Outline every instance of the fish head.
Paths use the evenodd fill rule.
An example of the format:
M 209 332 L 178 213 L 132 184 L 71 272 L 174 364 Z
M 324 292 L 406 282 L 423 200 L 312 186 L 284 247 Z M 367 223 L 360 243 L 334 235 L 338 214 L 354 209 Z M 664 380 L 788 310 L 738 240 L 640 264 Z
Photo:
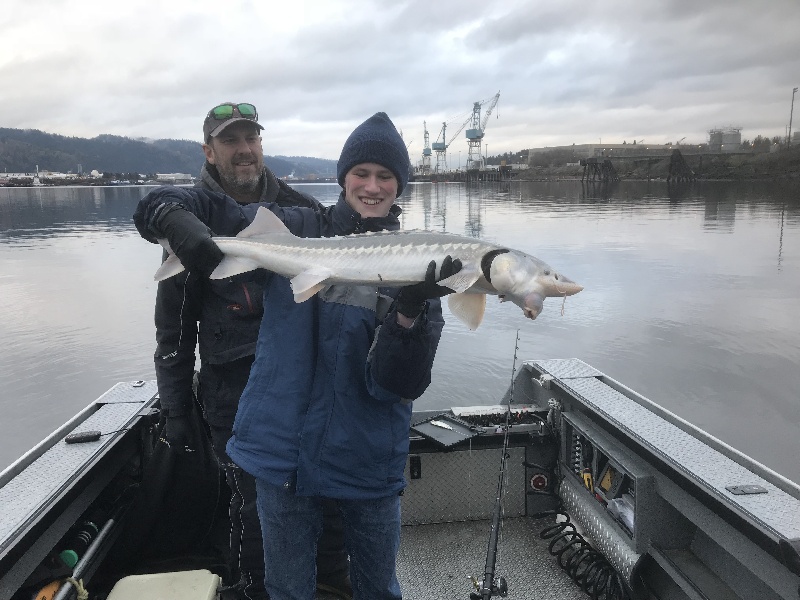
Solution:
M 520 306 L 527 318 L 534 319 L 542 312 L 544 299 L 548 297 L 562 297 L 572 295 L 581 291 L 583 287 L 567 277 L 557 272 L 541 260 L 521 252 L 511 250 L 494 256 L 489 269 L 491 284 L 503 301 L 510 301 Z

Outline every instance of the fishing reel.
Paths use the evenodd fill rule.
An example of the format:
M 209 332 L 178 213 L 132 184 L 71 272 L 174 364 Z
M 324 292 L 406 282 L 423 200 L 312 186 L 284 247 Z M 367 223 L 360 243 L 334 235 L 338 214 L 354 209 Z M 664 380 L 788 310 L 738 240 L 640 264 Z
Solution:
M 474 576 L 470 576 L 470 578 L 476 591 L 470 594 L 470 600 L 484 600 L 495 596 L 506 597 L 508 593 L 508 588 L 506 580 L 501 576 L 494 578 L 489 589 L 485 588 Z

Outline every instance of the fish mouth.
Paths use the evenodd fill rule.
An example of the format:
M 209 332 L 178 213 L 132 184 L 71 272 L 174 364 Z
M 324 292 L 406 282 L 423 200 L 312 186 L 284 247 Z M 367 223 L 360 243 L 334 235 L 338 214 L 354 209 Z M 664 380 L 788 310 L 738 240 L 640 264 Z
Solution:
M 525 297 L 523 305 L 521 307 L 526 318 L 535 319 L 542 311 L 544 298 L 541 294 L 534 292 Z
M 524 307 L 523 312 L 525 317 L 532 320 L 536 319 L 539 314 L 540 314 L 541 310 L 532 309 L 528 307 Z
M 538 292 L 534 292 L 525 297 L 522 303 L 516 300 L 513 302 L 522 308 L 525 317 L 532 320 L 537 318 L 542 311 L 544 298 Z M 504 294 L 499 294 L 498 296 L 501 302 L 505 302 L 509 300 Z

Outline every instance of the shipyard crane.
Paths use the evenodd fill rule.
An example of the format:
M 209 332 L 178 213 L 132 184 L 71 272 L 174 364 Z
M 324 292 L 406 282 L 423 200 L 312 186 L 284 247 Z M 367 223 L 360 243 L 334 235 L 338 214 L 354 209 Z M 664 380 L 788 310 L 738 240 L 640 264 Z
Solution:
M 430 141 L 430 137 L 427 128 L 425 120 L 423 123 L 424 131 L 424 146 L 422 156 L 421 175 L 425 176 L 430 175 L 431 152 Z
M 446 133 L 448 122 L 443 122 L 437 141 L 432 144 L 432 148 L 436 153 L 436 164 L 435 173 L 441 173 L 447 171 L 446 153 L 447 149 L 453 141 L 465 127 L 469 121 L 471 117 L 468 117 L 447 139 Z M 450 120 L 451 125 L 457 119 L 463 118 L 463 114 Z
M 474 102 L 472 114 L 469 120 L 472 126 L 466 130 L 466 134 L 469 149 L 468 153 L 467 170 L 480 170 L 483 163 L 482 152 L 481 148 L 486 126 L 489 118 L 499 99 L 500 91 L 492 97 L 483 101 L 478 102 Z M 481 110 L 484 105 L 487 105 L 483 118 L 481 118 Z

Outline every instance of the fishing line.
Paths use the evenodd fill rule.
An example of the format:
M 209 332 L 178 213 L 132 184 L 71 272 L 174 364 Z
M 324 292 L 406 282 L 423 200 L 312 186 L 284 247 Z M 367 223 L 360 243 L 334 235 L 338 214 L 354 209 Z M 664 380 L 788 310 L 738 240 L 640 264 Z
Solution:
M 555 288 L 558 292 L 563 294 L 563 298 L 561 310 L 561 316 L 564 316 L 565 309 L 565 305 L 567 294 L 567 292 L 565 291 L 560 290 L 557 283 L 553 285 L 555 286 Z

